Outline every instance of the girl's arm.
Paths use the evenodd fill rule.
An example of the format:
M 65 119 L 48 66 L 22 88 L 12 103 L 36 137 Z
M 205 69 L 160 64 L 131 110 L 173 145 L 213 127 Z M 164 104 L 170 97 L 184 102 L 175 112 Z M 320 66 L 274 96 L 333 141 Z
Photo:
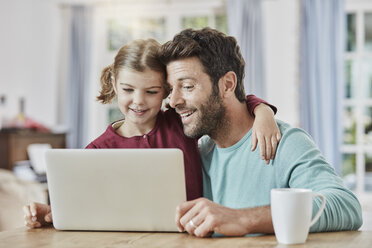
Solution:
M 246 103 L 249 111 L 251 115 L 255 117 L 252 129 L 252 152 L 257 148 L 257 141 L 259 148 L 261 157 L 268 164 L 270 160 L 274 158 L 277 146 L 281 138 L 281 134 L 276 122 L 274 116 L 277 110 L 275 106 L 269 104 L 265 101 L 253 95 L 248 95 L 246 98 Z
M 40 203 L 33 202 L 29 205 L 23 206 L 25 225 L 31 228 L 36 228 L 44 226 L 49 225 L 52 223 L 52 217 L 51 208 L 49 205 Z

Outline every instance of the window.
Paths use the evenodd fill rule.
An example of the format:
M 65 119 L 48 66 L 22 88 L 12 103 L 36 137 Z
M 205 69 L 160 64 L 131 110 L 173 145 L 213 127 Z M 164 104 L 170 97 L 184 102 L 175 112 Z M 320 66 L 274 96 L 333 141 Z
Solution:
M 195 16 L 191 17 L 183 17 L 182 20 L 182 29 L 190 28 L 199 29 L 208 26 L 208 16 Z
M 346 185 L 359 193 L 372 192 L 372 3 L 369 1 L 360 1 L 356 3 L 352 1 L 346 1 L 346 21 L 345 60 L 344 64 L 345 68 L 345 92 L 344 99 L 343 144 L 342 149 L 343 157 L 342 172 Z
M 186 16 L 182 17 L 182 29 L 190 28 L 199 29 L 206 27 L 213 27 L 218 30 L 226 34 L 227 34 L 227 19 L 226 15 L 223 10 L 215 13 L 212 17 L 206 16 Z
M 136 2 L 130 3 L 118 3 L 112 2 L 97 5 L 96 14 L 96 21 L 97 29 L 96 36 L 97 60 L 94 75 L 99 75 L 102 68 L 111 63 L 118 49 L 124 44 L 136 39 L 142 39 L 153 38 L 162 43 L 173 38 L 174 35 L 185 28 L 190 28 L 199 29 L 207 26 L 218 29 L 222 32 L 227 33 L 226 10 L 225 12 L 224 1 L 220 0 L 213 1 L 207 0 L 178 0 L 162 1 L 151 3 L 144 0 L 137 0 Z M 94 131 L 89 135 L 93 138 L 108 126 L 108 124 L 124 117 L 118 108 L 116 98 L 112 104 L 105 105 L 92 113 L 97 124 Z M 99 91 L 99 85 L 96 83 L 94 93 Z M 104 39 L 104 44 L 101 43 Z M 102 50 L 103 46 L 106 49 Z
M 165 18 L 159 17 L 161 18 L 130 18 L 112 19 L 108 20 L 107 25 L 107 31 L 108 49 L 116 53 L 119 48 L 123 45 L 135 39 L 146 38 L 151 38 L 155 39 L 161 43 L 165 42 Z

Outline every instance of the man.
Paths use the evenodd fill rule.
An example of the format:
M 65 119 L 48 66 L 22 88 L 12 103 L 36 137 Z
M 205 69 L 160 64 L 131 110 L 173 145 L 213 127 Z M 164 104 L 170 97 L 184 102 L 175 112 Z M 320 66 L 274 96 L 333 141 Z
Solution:
M 253 233 L 273 233 L 270 208 L 270 189 L 290 187 L 297 188 L 308 188 L 321 193 L 327 198 L 327 203 L 321 218 L 310 230 L 315 231 L 356 230 L 362 225 L 361 208 L 356 196 L 344 187 L 341 179 L 335 173 L 333 169 L 325 160 L 309 135 L 300 129 L 291 127 L 283 122 L 277 121 L 282 133 L 282 138 L 277 149 L 276 156 L 269 166 L 264 166 L 258 151 L 250 153 L 252 117 L 248 114 L 244 100 L 245 94 L 243 83 L 245 63 L 235 39 L 210 28 L 199 30 L 184 30 L 162 46 L 160 53 L 167 68 L 168 81 L 171 86 L 170 104 L 181 115 L 185 134 L 191 137 L 207 136 L 202 138 L 200 144 L 203 165 L 204 197 L 184 203 L 177 207 L 176 222 L 180 231 L 186 231 L 194 236 L 205 237 L 214 232 L 230 236 L 237 236 Z M 313 213 L 318 210 L 320 202 L 315 199 Z

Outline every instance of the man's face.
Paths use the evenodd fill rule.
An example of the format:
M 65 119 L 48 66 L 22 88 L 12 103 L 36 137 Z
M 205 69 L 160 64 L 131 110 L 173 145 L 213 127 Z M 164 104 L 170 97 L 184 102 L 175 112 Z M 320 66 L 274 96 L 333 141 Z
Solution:
M 222 122 L 225 112 L 225 108 L 223 105 L 219 94 L 214 94 L 212 88 L 212 83 L 209 76 L 203 71 L 203 67 L 198 58 L 194 57 L 170 62 L 167 66 L 168 81 L 171 87 L 170 102 L 171 107 L 175 108 L 176 112 L 180 114 L 184 128 L 184 133 L 190 137 L 196 138 L 206 134 L 212 136 L 213 136 Z

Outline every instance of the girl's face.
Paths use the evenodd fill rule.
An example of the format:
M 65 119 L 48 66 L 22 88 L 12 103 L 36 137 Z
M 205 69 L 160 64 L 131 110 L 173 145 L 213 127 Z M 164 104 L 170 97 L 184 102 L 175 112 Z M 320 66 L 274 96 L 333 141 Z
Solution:
M 114 87 L 117 96 L 119 108 L 124 115 L 126 125 L 135 127 L 137 129 L 150 131 L 155 125 L 157 115 L 161 107 L 165 89 L 163 85 L 164 79 L 164 74 L 147 68 L 144 72 L 139 72 L 128 68 L 124 68 L 119 71 Z

